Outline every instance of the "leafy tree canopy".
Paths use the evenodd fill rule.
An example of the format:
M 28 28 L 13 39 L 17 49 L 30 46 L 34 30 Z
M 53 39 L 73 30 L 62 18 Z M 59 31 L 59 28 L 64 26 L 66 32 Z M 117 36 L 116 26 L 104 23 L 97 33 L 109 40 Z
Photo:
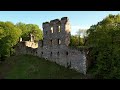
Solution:
M 17 41 L 18 43 L 19 37 L 20 37 L 22 32 L 21 29 L 17 28 L 12 22 L 0 22 L 0 56 L 8 55 L 9 56 L 11 52 L 12 47 L 15 45 L 16 45 Z
M 43 34 L 41 30 L 38 25 L 34 24 L 25 24 L 20 22 L 15 25 L 22 30 L 22 36 L 20 36 L 24 39 L 22 40 L 29 40 L 29 34 L 32 33 L 35 37 L 35 41 L 38 41 L 43 39 Z
M 98 78 L 120 78 L 120 46 L 119 48 L 120 44 L 120 17 L 119 13 L 118 15 L 111 15 L 111 14 L 105 18 L 101 21 L 96 24 L 97 25 L 92 25 L 88 31 L 87 32 L 88 34 L 87 41 L 86 45 L 90 47 L 92 47 L 92 49 L 89 54 L 90 54 L 90 59 L 93 61 L 94 65 L 93 63 L 93 68 L 91 70 L 97 79 Z
M 2 59 L 3 57 L 10 56 L 12 54 L 13 54 L 14 49 L 13 48 L 18 42 L 20 37 L 24 38 L 23 39 L 23 40 L 27 40 L 31 39 L 29 38 L 28 37 L 31 32 L 35 37 L 35 41 L 38 41 L 42 39 L 42 32 L 40 28 L 39 30 L 39 27 L 35 24 L 25 24 L 21 22 L 20 22 L 15 25 L 11 22 L 7 21 L 8 22 L 4 22 L 0 21 L 0 58 Z

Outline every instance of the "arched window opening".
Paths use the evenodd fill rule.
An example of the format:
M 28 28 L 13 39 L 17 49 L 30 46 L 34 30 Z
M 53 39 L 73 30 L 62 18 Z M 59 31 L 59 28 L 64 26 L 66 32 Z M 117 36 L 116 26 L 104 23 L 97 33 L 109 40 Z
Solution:
M 68 52 L 66 52 L 66 55 L 68 55 Z
M 61 44 L 61 40 L 59 38 L 58 40 L 58 45 L 60 45 Z
M 52 40 L 50 40 L 50 44 L 52 47 Z
M 46 33 L 47 35 L 47 30 Z
M 50 55 L 51 57 L 52 55 L 52 51 Z
M 43 39 L 42 41 L 42 45 L 41 45 L 43 48 Z
M 58 32 L 61 32 L 61 28 L 62 27 L 58 26 Z
M 58 57 L 59 56 L 59 52 L 57 52 Z
M 53 33 L 53 27 L 51 27 L 51 33 Z

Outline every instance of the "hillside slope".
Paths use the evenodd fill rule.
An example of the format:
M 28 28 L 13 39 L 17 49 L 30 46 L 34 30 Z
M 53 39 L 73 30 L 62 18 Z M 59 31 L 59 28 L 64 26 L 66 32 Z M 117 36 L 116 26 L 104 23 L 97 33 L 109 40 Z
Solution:
M 0 78 L 3 79 L 84 79 L 85 77 L 85 76 L 73 70 L 68 69 L 62 66 L 60 66 L 52 62 L 47 61 L 43 59 L 33 56 L 27 55 L 22 55 L 20 56 L 12 56 L 8 58 L 4 62 L 0 63 Z

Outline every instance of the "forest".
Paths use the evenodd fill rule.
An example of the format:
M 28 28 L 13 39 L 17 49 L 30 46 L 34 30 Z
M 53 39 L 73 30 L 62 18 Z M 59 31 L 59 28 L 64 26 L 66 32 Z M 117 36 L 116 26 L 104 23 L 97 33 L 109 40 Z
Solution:
M 93 75 L 95 78 L 102 79 L 120 79 L 120 17 L 119 13 L 118 15 L 113 15 L 111 14 L 109 15 L 101 21 L 96 24 L 97 25 L 92 25 L 88 31 L 87 29 L 87 35 L 88 33 L 87 40 L 87 41 L 85 45 L 89 47 L 90 49 L 90 58 L 89 58 L 92 62 L 91 68 L 90 71 Z

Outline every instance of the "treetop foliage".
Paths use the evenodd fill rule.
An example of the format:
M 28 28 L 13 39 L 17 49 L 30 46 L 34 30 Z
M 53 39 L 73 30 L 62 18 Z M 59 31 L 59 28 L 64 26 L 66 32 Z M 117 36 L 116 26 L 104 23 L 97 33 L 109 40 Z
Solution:
M 90 47 L 92 47 L 92 49 L 89 54 L 90 54 L 90 59 L 92 60 L 93 64 L 92 66 L 94 67 L 90 70 L 92 70 L 95 76 L 95 77 L 100 78 L 110 78 L 108 79 L 113 78 L 120 78 L 120 46 L 119 48 L 120 44 L 120 17 L 119 13 L 118 15 L 111 15 L 111 14 L 105 18 L 101 21 L 96 24 L 97 25 L 92 25 L 88 31 L 87 32 L 88 34 L 87 41 L 86 45 Z
M 39 27 L 35 24 L 25 24 L 20 22 L 16 24 L 16 25 L 9 21 L 5 22 L 0 21 L 0 58 L 2 58 L 6 56 L 11 56 L 9 55 L 13 54 L 14 49 L 13 48 L 18 42 L 20 37 L 24 38 L 22 39 L 24 40 L 28 40 L 31 38 L 28 38 L 30 33 L 32 33 L 35 37 L 35 41 L 38 41 L 42 39 L 42 32 L 40 28 L 39 30 Z

